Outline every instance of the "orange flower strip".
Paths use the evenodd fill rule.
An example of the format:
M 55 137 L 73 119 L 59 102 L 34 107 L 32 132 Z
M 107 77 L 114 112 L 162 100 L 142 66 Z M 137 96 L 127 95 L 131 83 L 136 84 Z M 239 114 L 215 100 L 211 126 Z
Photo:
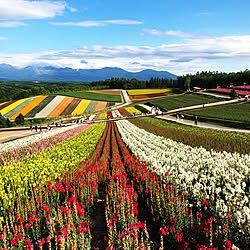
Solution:
M 15 119 L 20 113 L 24 116 L 29 112 L 35 107 L 43 100 L 48 96 L 46 95 L 44 96 L 39 96 L 26 106 L 21 110 L 12 116 L 10 119 Z
M 35 119 L 36 118 L 48 117 L 46 116 L 51 113 L 55 108 L 56 107 L 57 107 L 64 98 L 64 96 L 57 95 L 54 99 L 45 106 L 40 112 L 35 115 Z
M 67 107 L 60 115 L 70 115 L 75 109 L 79 104 L 81 101 L 81 99 L 76 98 L 75 97 Z
M 71 102 L 74 99 L 70 97 L 65 97 L 60 103 L 59 105 L 55 107 L 53 111 L 48 115 L 46 116 L 49 117 L 55 117 L 60 115 L 67 107 Z
M 96 111 L 106 108 L 107 104 L 107 102 L 104 102 L 100 101 L 97 106 L 95 110 Z

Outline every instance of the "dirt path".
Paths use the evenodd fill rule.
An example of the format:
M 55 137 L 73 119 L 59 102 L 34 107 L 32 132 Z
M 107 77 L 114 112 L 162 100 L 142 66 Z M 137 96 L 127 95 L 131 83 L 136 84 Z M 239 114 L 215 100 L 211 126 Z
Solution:
M 16 140 L 17 139 L 26 137 L 32 135 L 36 133 L 38 133 L 38 132 L 27 130 L 23 130 L 19 131 L 8 131 L 0 132 L 0 143 L 4 143 L 10 141 Z

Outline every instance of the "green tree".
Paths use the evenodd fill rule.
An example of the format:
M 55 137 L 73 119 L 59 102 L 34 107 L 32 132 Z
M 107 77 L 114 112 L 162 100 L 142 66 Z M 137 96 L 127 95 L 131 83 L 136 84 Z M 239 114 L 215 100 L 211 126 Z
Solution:
M 232 89 L 230 93 L 230 97 L 232 98 L 236 98 L 238 95 L 235 89 Z
M 20 113 L 15 119 L 15 123 L 20 125 L 24 125 L 24 116 Z

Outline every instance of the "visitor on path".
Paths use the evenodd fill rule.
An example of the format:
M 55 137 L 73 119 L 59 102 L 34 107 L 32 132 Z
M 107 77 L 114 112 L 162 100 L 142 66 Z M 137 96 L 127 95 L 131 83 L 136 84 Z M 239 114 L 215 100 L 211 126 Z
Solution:
M 195 125 L 197 125 L 198 121 L 198 117 L 196 115 L 194 121 Z
M 176 117 L 177 122 L 179 119 L 179 114 L 177 112 Z
M 39 130 L 40 128 L 40 132 L 42 132 L 42 126 L 40 124 Z
M 184 114 L 181 114 L 181 120 L 182 122 L 184 118 Z
M 34 126 L 30 125 L 30 130 L 33 131 L 33 127 Z
M 35 126 L 35 130 L 37 133 L 38 129 L 38 126 L 36 124 Z

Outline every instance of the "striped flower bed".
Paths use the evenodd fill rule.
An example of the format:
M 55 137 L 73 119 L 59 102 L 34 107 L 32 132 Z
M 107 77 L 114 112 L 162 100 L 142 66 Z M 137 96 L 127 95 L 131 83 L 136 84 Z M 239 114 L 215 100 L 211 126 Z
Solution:
M 74 98 L 67 107 L 60 115 L 70 115 L 75 109 L 81 101 L 81 99 L 78 99 Z
M 107 102 L 104 102 L 100 101 L 97 106 L 95 110 L 96 111 L 106 108 L 107 104 Z
M 37 98 L 35 97 L 31 97 L 33 98 L 29 98 L 27 99 L 23 102 L 17 106 L 13 109 L 8 112 L 4 115 L 7 118 L 11 118 L 13 115 L 18 114 L 19 114 L 20 111 L 29 104 L 35 99 Z
M 0 111 L 3 116 L 10 111 L 15 108 L 27 99 L 26 97 L 25 99 L 21 99 L 12 103 L 4 108 Z
M 53 111 L 48 115 L 46 116 L 49 117 L 55 117 L 60 115 L 64 110 L 69 105 L 73 99 L 74 98 L 68 97 L 64 97 L 64 98 L 60 103 L 59 105 L 55 107 Z
M 33 117 L 38 113 L 47 105 L 56 97 L 54 96 L 48 96 L 33 109 L 26 115 L 25 114 L 25 118 L 28 117 L 26 118 L 30 117 Z
M 15 102 L 17 101 L 9 101 L 11 102 L 7 102 L 0 105 L 0 113 L 2 109 Z
M 91 101 L 85 110 L 84 113 L 93 112 L 91 111 L 95 110 L 98 104 L 98 101 Z
M 56 96 L 50 103 L 43 108 L 40 112 L 35 115 L 36 119 L 37 118 L 45 117 L 54 110 L 55 106 L 59 106 L 57 105 L 65 98 L 62 96 Z
M 142 95 L 133 95 L 129 96 L 131 100 L 132 99 L 136 99 L 136 100 L 140 99 L 144 99 L 158 97 L 163 97 L 167 95 L 168 94 L 162 93 L 160 93 L 156 94 L 158 93 L 154 94 Z
M 20 113 L 24 116 L 27 114 L 37 106 L 40 102 L 44 100 L 47 96 L 40 96 L 38 97 L 26 106 L 21 110 L 11 117 L 11 119 L 15 119 Z
M 83 99 L 71 114 L 72 115 L 79 115 L 83 114 L 83 113 L 89 104 L 90 102 L 90 100 L 87 100 Z
M 26 118 L 36 118 L 53 117 L 71 115 L 81 115 L 85 113 L 90 113 L 101 110 L 114 105 L 118 103 L 112 102 L 96 101 L 70 97 L 59 95 L 41 95 L 41 96 L 22 99 L 17 101 L 13 101 L 0 104 L 0 113 L 6 117 L 11 119 L 15 119 L 20 113 Z

